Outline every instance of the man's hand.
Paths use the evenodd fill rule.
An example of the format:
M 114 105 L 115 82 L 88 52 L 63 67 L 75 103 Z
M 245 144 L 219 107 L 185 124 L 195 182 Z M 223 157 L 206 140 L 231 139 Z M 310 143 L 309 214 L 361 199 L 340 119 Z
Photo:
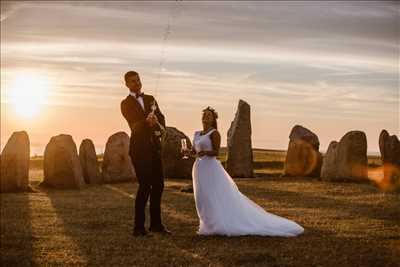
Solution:
M 191 150 L 187 149 L 181 149 L 181 153 L 185 156 L 190 156 Z
M 150 113 L 147 117 L 146 120 L 146 121 L 150 127 L 152 127 L 156 125 L 158 121 L 158 119 L 156 115 Z

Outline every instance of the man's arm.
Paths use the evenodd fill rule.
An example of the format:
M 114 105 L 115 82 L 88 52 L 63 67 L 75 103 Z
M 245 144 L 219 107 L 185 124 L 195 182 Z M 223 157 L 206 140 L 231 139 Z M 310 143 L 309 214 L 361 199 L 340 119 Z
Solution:
M 158 121 L 164 128 L 166 127 L 165 118 L 165 117 L 162 113 L 160 109 L 156 100 L 154 98 L 155 104 L 156 102 L 156 107 L 157 107 L 155 111 L 155 115 L 157 116 Z
M 127 121 L 129 126 L 132 132 L 133 130 L 133 117 L 134 117 L 131 110 L 127 107 L 127 104 L 125 100 L 121 102 L 120 106 L 121 112 L 123 116 L 126 120 Z

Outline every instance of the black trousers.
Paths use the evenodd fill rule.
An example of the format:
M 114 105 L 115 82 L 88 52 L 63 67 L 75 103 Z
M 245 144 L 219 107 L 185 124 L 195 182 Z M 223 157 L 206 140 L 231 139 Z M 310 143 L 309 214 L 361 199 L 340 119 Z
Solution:
M 135 168 L 139 183 L 139 185 L 135 200 L 135 206 L 134 229 L 141 230 L 145 229 L 145 208 L 149 198 L 150 198 L 150 229 L 162 229 L 163 227 L 161 216 L 161 199 L 164 187 L 164 183 L 161 159 L 159 154 L 153 151 L 152 159 L 145 164 L 142 162 L 136 162 L 133 159 L 133 164 Z
M 146 183 L 139 183 L 139 185 L 135 201 L 135 218 L 134 220 L 135 224 L 134 228 L 140 230 L 145 229 L 144 225 L 145 223 L 145 207 L 149 197 L 150 197 L 150 229 L 162 229 L 163 227 L 161 220 L 161 198 L 164 186 L 164 181 L 159 181 L 158 183 L 154 183 L 150 184 Z

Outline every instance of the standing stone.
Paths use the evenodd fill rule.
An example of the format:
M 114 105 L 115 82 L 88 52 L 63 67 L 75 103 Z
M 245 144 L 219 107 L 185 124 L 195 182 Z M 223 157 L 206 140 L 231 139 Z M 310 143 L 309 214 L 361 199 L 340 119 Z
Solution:
M 108 138 L 105 149 L 102 166 L 103 182 L 108 183 L 136 181 L 136 175 L 129 154 L 129 146 L 130 142 L 129 137 L 125 132 L 117 132 Z
M 318 136 L 314 133 L 308 129 L 300 125 L 295 125 L 292 129 L 292 130 L 289 136 L 290 141 L 299 139 L 304 141 L 310 144 L 314 149 L 318 151 L 320 145 Z
M 233 177 L 253 177 L 253 159 L 251 137 L 251 126 L 250 105 L 243 100 L 239 100 L 238 108 L 234 119 L 232 122 L 227 135 L 227 172 Z
M 339 143 L 336 141 L 332 141 L 329 145 L 329 146 L 325 155 L 323 159 L 323 162 L 321 170 L 321 178 L 324 179 L 330 179 L 329 177 L 333 178 L 337 176 L 337 147 Z
M 79 150 L 79 154 L 80 162 L 82 167 L 82 171 L 84 179 L 87 184 L 98 184 L 102 182 L 102 178 L 100 173 L 99 166 L 95 149 L 93 142 L 89 139 L 84 139 L 81 143 Z
M 290 139 L 286 156 L 285 165 L 284 175 L 287 176 L 319 177 L 321 169 L 322 161 L 322 156 L 319 150 L 319 140 L 317 135 L 310 131 L 310 130 L 299 125 L 297 125 L 292 128 L 289 138 Z
M 363 180 L 368 178 L 368 169 L 367 146 L 367 139 L 365 133 L 360 131 L 351 131 L 344 136 L 340 141 L 338 149 L 338 155 L 337 159 L 338 165 L 338 177 L 349 178 L 353 180 Z
M 194 161 L 194 159 L 190 157 L 187 159 L 182 159 L 183 156 L 181 152 L 181 139 L 186 139 L 187 146 L 190 150 L 192 146 L 190 140 L 184 133 L 173 127 L 166 127 L 166 133 L 163 139 L 162 154 L 163 170 L 165 178 L 176 178 L 191 179 L 192 173 L 192 168 Z
M 379 141 L 379 145 L 383 167 L 383 171 L 384 177 L 381 185 L 385 189 L 391 190 L 396 189 L 400 189 L 400 141 L 396 135 L 390 135 L 386 130 L 382 130 L 380 134 Z
M 338 143 L 332 142 L 331 143 L 325 156 L 322 167 L 321 178 L 325 180 L 336 181 L 368 181 L 368 169 L 367 146 L 367 139 L 365 133 L 361 131 L 350 131 L 344 135 Z
M 83 177 L 80 162 L 77 151 L 76 145 L 71 135 L 62 134 L 57 136 L 53 136 L 50 141 L 46 146 L 44 154 L 44 180 L 42 185 L 60 189 L 80 189 L 85 185 Z
M 24 130 L 19 132 L 14 132 L 3 149 L 0 162 L 1 164 L 0 191 L 1 192 L 29 191 L 29 171 L 30 149 L 30 143 L 28 135 Z

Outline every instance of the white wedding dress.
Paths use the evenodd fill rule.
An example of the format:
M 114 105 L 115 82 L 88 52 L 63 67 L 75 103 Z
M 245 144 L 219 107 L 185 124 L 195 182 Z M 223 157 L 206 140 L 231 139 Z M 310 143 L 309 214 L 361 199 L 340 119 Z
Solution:
M 196 208 L 200 222 L 198 234 L 203 235 L 224 235 L 231 236 L 250 235 L 273 236 L 284 236 L 286 237 L 300 235 L 304 230 L 301 226 L 294 222 L 284 218 L 267 212 L 240 192 L 237 186 L 216 157 L 204 156 L 196 159 L 192 169 L 193 181 L 193 185 Z M 200 135 L 200 131 L 195 132 L 193 143 L 196 151 L 203 151 L 212 150 L 212 145 L 210 136 L 214 129 L 204 135 Z

